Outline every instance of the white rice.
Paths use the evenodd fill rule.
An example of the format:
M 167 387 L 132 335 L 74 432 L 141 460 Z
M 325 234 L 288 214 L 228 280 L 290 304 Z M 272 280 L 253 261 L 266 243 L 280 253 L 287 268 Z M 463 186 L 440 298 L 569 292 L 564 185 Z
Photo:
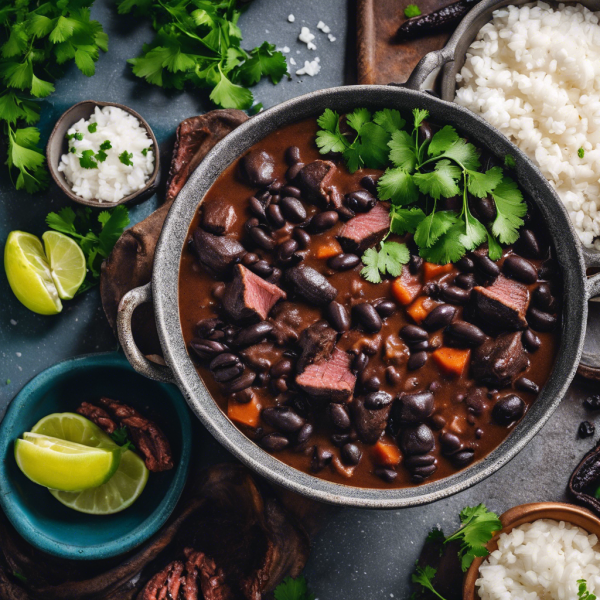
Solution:
M 543 1 L 518 7 L 510 6 L 494 11 L 492 21 L 482 28 L 467 52 L 465 65 L 457 76 L 456 102 L 479 114 L 502 132 L 538 164 L 542 172 L 556 189 L 567 209 L 583 244 L 588 247 L 600 247 L 600 208 L 600 36 L 599 15 L 578 4 L 571 5 L 559 4 L 556 11 Z M 581 147 L 585 153 L 582 159 L 577 154 Z
M 480 567 L 480 577 L 476 582 L 481 600 L 576 600 L 578 587 L 577 580 L 586 579 L 588 591 L 597 593 L 600 589 L 600 548 L 597 537 L 570 523 L 541 519 L 515 528 L 508 534 L 500 534 L 497 548 Z
M 138 119 L 126 111 L 114 106 L 105 106 L 101 110 L 98 106 L 88 120 L 81 119 L 68 130 L 68 135 L 79 133 L 84 136 L 82 140 L 72 138 L 69 142 L 69 149 L 74 148 L 75 152 L 62 155 L 58 170 L 64 173 L 74 193 L 87 200 L 96 199 L 102 202 L 115 202 L 143 188 L 154 170 L 154 150 L 151 139 Z M 98 168 L 82 168 L 79 158 L 85 150 L 93 150 L 96 154 L 105 140 L 111 141 L 112 148 L 105 151 L 107 156 L 104 162 L 97 161 Z M 119 156 L 125 151 L 132 154 L 131 160 L 132 166 L 127 165 L 120 161 Z M 92 133 L 87 129 L 91 123 L 97 123 L 96 131 Z M 145 149 L 147 155 L 142 154 Z

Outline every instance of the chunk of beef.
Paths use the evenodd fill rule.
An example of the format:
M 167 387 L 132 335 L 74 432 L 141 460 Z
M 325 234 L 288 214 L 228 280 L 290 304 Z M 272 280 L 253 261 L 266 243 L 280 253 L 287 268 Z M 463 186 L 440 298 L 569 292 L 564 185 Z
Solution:
M 340 208 L 342 204 L 342 196 L 338 189 L 330 184 L 337 169 L 331 161 L 316 160 L 304 166 L 299 172 L 294 181 L 308 200 L 324 207 L 329 206 L 336 208 Z
M 210 233 L 221 236 L 230 232 L 237 219 L 234 207 L 223 199 L 217 199 L 202 205 L 202 214 L 201 225 L 204 230 Z
M 358 215 L 346 222 L 340 232 L 338 239 L 345 252 L 355 253 L 362 252 L 375 244 L 381 240 L 389 230 L 390 224 L 390 219 L 389 210 L 384 202 L 379 202 L 369 212 Z
M 194 232 L 193 239 L 193 247 L 200 262 L 211 274 L 221 276 L 227 275 L 232 267 L 239 262 L 246 252 L 245 248 L 236 240 L 230 237 L 224 236 L 216 236 L 200 228 Z
M 471 361 L 471 374 L 476 380 L 496 386 L 504 386 L 509 384 L 513 377 L 529 366 L 529 360 L 523 347 L 520 332 L 502 334 L 495 339 L 488 339 L 484 344 L 473 350 Z
M 298 332 L 303 320 L 297 304 L 291 302 L 283 301 L 273 307 L 269 321 L 273 326 L 272 336 L 278 346 L 285 346 L 292 345 L 298 341 L 299 337 Z
M 266 281 L 242 265 L 235 265 L 232 282 L 228 283 L 222 300 L 223 308 L 233 320 L 239 322 L 252 322 L 266 319 L 271 309 L 279 299 L 286 298 L 286 293 L 277 286 Z
M 471 295 L 471 316 L 485 328 L 489 330 L 512 331 L 527 327 L 526 315 L 529 304 L 530 296 L 527 287 L 518 282 L 499 275 L 491 286 L 487 287 L 476 286 Z
M 296 385 L 306 393 L 314 398 L 338 402 L 345 402 L 352 396 L 356 380 L 350 369 L 351 359 L 347 353 L 335 348 L 330 358 L 310 365 L 296 378 Z
M 310 304 L 318 306 L 323 306 L 328 304 L 336 298 L 338 291 L 325 277 L 313 268 L 304 265 L 300 265 L 287 270 L 286 276 L 288 281 L 291 283 L 296 293 L 304 298 Z
M 83 402 L 80 407 L 76 409 L 77 413 L 82 415 L 100 427 L 104 431 L 109 434 L 114 433 L 118 428 L 116 423 L 104 409 L 87 402 Z
M 318 321 L 303 330 L 298 341 L 299 346 L 303 350 L 297 363 L 297 370 L 299 374 L 309 365 L 330 357 L 334 349 L 337 336 L 335 331 L 330 327 L 326 321 Z
M 386 429 L 392 406 L 392 402 L 380 408 L 374 409 L 365 407 L 365 398 L 360 397 L 354 399 L 351 406 L 353 415 L 353 420 L 359 439 L 366 444 L 375 444 Z

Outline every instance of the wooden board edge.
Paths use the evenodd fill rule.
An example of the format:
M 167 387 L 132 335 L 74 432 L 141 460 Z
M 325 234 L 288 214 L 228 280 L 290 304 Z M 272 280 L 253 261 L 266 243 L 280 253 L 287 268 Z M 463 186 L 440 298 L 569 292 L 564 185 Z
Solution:
M 376 42 L 374 11 L 373 3 L 377 0 L 358 0 L 357 7 L 357 79 L 359 84 L 374 84 L 376 80 L 374 70 L 374 58 Z

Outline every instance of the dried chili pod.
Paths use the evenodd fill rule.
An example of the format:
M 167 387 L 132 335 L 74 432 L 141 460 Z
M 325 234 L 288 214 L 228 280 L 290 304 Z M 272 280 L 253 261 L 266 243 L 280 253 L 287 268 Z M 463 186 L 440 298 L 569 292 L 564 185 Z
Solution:
M 457 24 L 479 0 L 458 0 L 458 1 L 431 13 L 410 18 L 401 25 L 398 30 L 396 36 L 396 41 L 401 42 L 436 33 L 446 30 Z
M 600 515 L 600 499 L 596 498 L 595 494 L 600 484 L 600 441 L 591 451 L 586 454 L 571 476 L 568 485 L 568 489 L 569 493 L 577 503 L 590 509 Z

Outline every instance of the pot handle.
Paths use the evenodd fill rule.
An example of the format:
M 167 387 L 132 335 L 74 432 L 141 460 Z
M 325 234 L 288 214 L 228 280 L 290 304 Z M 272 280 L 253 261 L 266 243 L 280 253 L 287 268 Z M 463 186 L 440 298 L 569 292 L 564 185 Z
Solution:
M 433 51 L 425 55 L 419 62 L 405 83 L 400 86 L 413 90 L 420 91 L 426 89 L 433 89 L 435 80 L 441 68 L 447 63 L 454 60 L 455 48 L 447 46 L 439 50 Z
M 600 272 L 587 278 L 586 283 L 586 294 L 588 300 L 600 295 Z M 583 255 L 586 268 L 595 267 L 600 267 L 600 252 L 594 252 L 586 248 L 583 248 Z
M 133 289 L 123 296 L 119 304 L 117 315 L 117 328 L 119 341 L 129 362 L 136 371 L 144 376 L 157 381 L 169 383 L 176 383 L 173 374 L 169 367 L 152 362 L 144 356 L 135 343 L 132 330 L 132 316 L 135 309 L 140 305 L 152 301 L 152 292 L 151 281 L 147 284 Z

